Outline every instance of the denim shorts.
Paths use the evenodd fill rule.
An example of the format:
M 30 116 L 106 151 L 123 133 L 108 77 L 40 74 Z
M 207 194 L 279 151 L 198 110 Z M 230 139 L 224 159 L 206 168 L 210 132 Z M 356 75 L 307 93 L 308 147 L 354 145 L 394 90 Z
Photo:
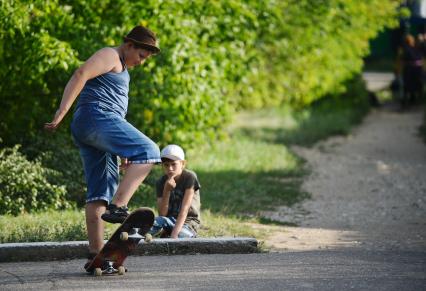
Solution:
M 86 202 L 90 202 L 100 200 L 110 202 L 118 187 L 119 179 L 119 170 L 118 157 L 127 158 L 129 163 L 152 164 L 161 162 L 159 148 L 154 142 L 125 120 L 124 115 L 117 111 L 100 103 L 91 103 L 79 106 L 74 113 L 73 120 L 71 124 L 71 130 L 74 141 L 79 149 L 83 164 L 87 188 Z

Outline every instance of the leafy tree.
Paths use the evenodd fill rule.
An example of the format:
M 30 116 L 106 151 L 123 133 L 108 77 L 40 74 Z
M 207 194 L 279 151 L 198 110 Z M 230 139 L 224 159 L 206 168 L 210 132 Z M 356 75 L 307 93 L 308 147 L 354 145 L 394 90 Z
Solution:
M 198 142 L 210 142 L 223 135 L 223 126 L 231 120 L 233 112 L 242 108 L 256 108 L 290 103 L 296 106 L 305 106 L 326 95 L 344 91 L 344 83 L 362 69 L 362 59 L 368 52 L 368 41 L 386 26 L 396 25 L 400 1 L 392 0 L 292 0 L 248 1 L 224 0 L 210 1 L 198 0 L 188 1 L 72 0 L 31 1 L 25 0 L 2 0 L 0 14 L 0 75 L 1 115 L 0 134 L 6 144 L 23 143 L 37 134 L 44 122 L 49 121 L 58 105 L 64 87 L 75 68 L 101 47 L 118 45 L 126 33 L 136 24 L 146 25 L 158 33 L 162 50 L 160 55 L 149 60 L 146 65 L 131 72 L 132 78 L 128 119 L 160 144 L 173 142 L 192 147 Z M 65 123 L 62 130 L 68 130 Z
M 159 35 L 162 54 L 150 59 L 143 67 L 131 71 L 130 105 L 128 119 L 159 144 L 178 143 L 187 148 L 214 141 L 224 135 L 223 128 L 232 118 L 233 113 L 243 108 L 257 108 L 287 104 L 294 106 L 307 106 L 327 95 L 335 95 L 344 91 L 346 82 L 361 71 L 363 58 L 368 52 L 368 43 L 380 30 L 397 24 L 399 0 L 245 0 L 186 1 L 148 0 L 131 1 L 127 0 L 0 0 L 0 138 L 7 147 L 0 152 L 0 208 L 5 213 L 15 214 L 32 209 L 68 208 L 67 200 L 83 203 L 84 184 L 77 150 L 72 146 L 68 128 L 70 113 L 54 138 L 41 132 L 44 122 L 50 121 L 60 101 L 64 87 L 75 69 L 97 50 L 105 46 L 119 45 L 124 35 L 137 24 L 148 26 Z M 22 143 L 21 153 L 13 144 Z

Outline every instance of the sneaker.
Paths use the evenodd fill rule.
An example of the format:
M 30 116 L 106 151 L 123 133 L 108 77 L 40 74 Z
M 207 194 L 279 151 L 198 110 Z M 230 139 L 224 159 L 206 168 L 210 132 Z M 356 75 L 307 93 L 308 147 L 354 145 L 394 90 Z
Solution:
M 129 213 L 128 208 L 125 206 L 118 207 L 114 204 L 109 204 L 107 207 L 106 212 L 100 217 L 105 221 L 111 223 L 123 223 L 126 218 L 128 217 Z
M 89 270 L 88 268 L 93 259 L 95 258 L 97 254 L 95 253 L 89 253 L 87 256 L 87 261 L 84 266 L 84 269 L 89 273 L 90 273 L 94 270 Z

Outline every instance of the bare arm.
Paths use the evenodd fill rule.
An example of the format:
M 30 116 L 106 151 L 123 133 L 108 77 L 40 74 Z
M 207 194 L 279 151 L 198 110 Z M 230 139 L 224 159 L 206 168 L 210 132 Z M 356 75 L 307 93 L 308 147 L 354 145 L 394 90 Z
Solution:
M 176 187 L 175 176 L 170 176 L 166 181 L 164 186 L 162 198 L 157 199 L 157 201 L 159 213 L 160 216 L 166 216 L 168 211 L 169 205 L 170 192 Z
M 191 204 L 194 194 L 195 193 L 194 188 L 189 188 L 185 190 L 185 192 L 184 197 L 182 203 L 181 209 L 177 218 L 176 223 L 171 234 L 171 238 L 178 238 L 178 235 L 180 231 L 181 231 L 187 217 L 188 212 L 190 208 Z
M 50 130 L 55 130 L 63 119 L 88 80 L 105 73 L 112 71 L 119 63 L 119 58 L 117 52 L 111 48 L 105 48 L 98 51 L 93 55 L 79 68 L 75 71 L 65 88 L 59 108 L 56 112 L 52 122 L 44 124 L 45 129 Z
M 166 216 L 168 211 L 168 205 L 169 195 L 166 196 L 166 198 L 163 192 L 163 196 L 161 198 L 157 198 L 157 203 L 158 211 L 160 216 Z

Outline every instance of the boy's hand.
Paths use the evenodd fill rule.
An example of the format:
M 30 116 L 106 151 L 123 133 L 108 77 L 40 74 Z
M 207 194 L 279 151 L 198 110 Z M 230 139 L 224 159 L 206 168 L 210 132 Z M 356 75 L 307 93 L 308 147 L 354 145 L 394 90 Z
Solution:
M 174 179 L 176 175 L 171 175 L 173 176 L 169 176 L 165 183 L 165 186 L 169 189 L 174 189 L 176 187 L 176 183 L 175 179 Z

